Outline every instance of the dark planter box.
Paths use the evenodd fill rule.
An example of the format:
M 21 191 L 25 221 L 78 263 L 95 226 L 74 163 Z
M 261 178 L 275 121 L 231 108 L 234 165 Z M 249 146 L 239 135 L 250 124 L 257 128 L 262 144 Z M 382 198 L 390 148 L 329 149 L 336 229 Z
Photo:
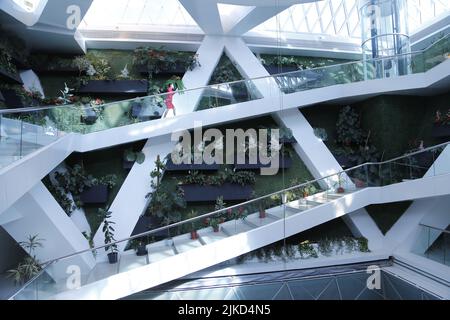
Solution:
M 235 164 L 234 169 L 237 170 L 258 170 L 262 168 L 269 168 L 271 164 L 264 165 L 260 163 L 258 158 L 258 163 L 254 164 L 247 164 L 249 163 L 243 164 Z M 279 168 L 282 169 L 287 169 L 291 167 L 292 165 L 292 160 L 290 157 L 286 156 L 284 157 L 280 156 L 279 161 Z
M 48 74 L 63 75 L 71 75 L 78 76 L 80 73 L 79 69 L 75 67 L 67 67 L 69 66 L 63 67 L 59 67 L 51 68 L 43 66 L 39 66 L 32 69 L 38 74 L 42 74 L 44 75 Z
M 168 69 L 160 70 L 160 72 L 154 74 L 154 76 L 161 75 L 165 76 L 170 75 L 182 76 L 185 74 L 186 70 L 181 64 L 176 64 L 172 67 L 174 68 Z M 136 70 L 142 75 L 148 76 L 149 74 L 148 69 L 146 65 L 140 65 L 136 67 Z
M 80 197 L 81 201 L 85 204 L 102 204 L 107 202 L 108 198 L 108 187 L 104 185 L 96 185 L 86 190 L 82 193 Z
M 450 137 L 450 125 L 434 125 L 432 132 L 433 137 L 438 138 L 445 138 Z
M 264 65 L 264 66 L 268 72 L 268 73 L 272 75 L 277 74 L 291 72 L 295 71 L 299 71 L 298 67 L 294 65 L 285 66 L 271 65 Z
M 78 93 L 83 94 L 111 95 L 124 95 L 139 96 L 143 96 L 147 95 L 148 87 L 148 80 L 90 80 L 86 85 L 82 85 L 78 91 Z
M 12 84 L 23 84 L 23 83 L 18 73 L 10 73 L 2 69 L 0 69 L 0 82 L 2 82 Z
M 28 107 L 30 107 L 24 103 L 21 97 L 17 94 L 15 90 L 3 90 L 4 104 L 5 102 L 6 107 L 10 109 Z
M 123 169 L 127 170 L 131 170 L 135 162 L 133 161 L 129 161 L 125 159 L 123 159 Z
M 248 200 L 252 197 L 253 189 L 249 186 L 243 186 L 236 184 L 227 183 L 220 186 L 202 185 L 191 184 L 187 185 L 180 185 L 181 190 L 183 190 L 185 199 L 188 202 L 215 202 L 218 197 L 222 196 L 224 201 L 243 201 Z
M 166 163 L 165 171 L 189 171 L 193 170 L 202 171 L 215 171 L 219 170 L 220 165 L 216 164 L 204 164 L 206 163 L 200 164 L 181 164 L 177 165 L 173 163 L 172 159 L 169 157 Z

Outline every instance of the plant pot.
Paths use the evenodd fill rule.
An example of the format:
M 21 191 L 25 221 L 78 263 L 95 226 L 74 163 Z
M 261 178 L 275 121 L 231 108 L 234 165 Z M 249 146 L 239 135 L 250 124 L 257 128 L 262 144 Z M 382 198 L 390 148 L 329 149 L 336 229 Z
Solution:
M 263 209 L 259 211 L 259 218 L 262 219 L 266 218 L 266 211 Z
M 364 188 L 366 185 L 367 184 L 363 181 L 359 179 L 355 179 L 354 181 L 356 188 Z
M 192 231 L 190 232 L 190 236 L 192 240 L 197 240 L 199 237 L 197 230 Z
M 342 187 L 338 187 L 340 188 L 337 188 L 337 193 L 344 193 L 345 191 L 346 190 Z
M 136 250 L 136 255 L 139 256 L 144 256 L 148 254 L 148 251 L 145 244 L 142 244 L 138 246 Z
M 216 233 L 220 231 L 220 227 L 218 226 L 214 226 L 212 227 L 214 232 L 216 232 Z
M 118 252 L 112 252 L 107 254 L 109 263 L 112 264 L 114 264 L 118 262 Z

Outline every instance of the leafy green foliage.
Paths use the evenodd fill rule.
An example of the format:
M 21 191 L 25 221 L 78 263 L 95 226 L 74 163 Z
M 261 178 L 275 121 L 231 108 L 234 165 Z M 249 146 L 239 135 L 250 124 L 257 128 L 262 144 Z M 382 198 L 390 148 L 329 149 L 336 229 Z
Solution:
M 251 185 L 255 184 L 256 180 L 256 176 L 254 172 L 248 171 L 241 171 L 235 172 L 226 168 L 215 175 L 208 175 L 202 174 L 195 170 L 189 172 L 189 174 L 184 177 L 181 182 L 183 184 L 213 185 L 222 185 L 225 183 L 230 183 L 242 185 Z
M 115 230 L 113 226 L 116 222 L 110 221 L 112 212 L 108 211 L 106 208 L 104 209 L 99 210 L 99 214 L 104 217 L 102 231 L 104 234 L 104 241 L 105 245 L 109 245 L 105 247 L 105 251 L 110 251 L 110 253 L 118 252 L 117 248 L 117 244 L 113 243 L 117 240 L 114 238 L 114 234 Z
M 139 164 L 140 164 L 144 163 L 145 159 L 145 155 L 142 151 L 138 152 L 133 151 L 133 149 L 126 149 L 124 153 L 124 158 L 128 161 L 132 162 L 136 162 Z
M 146 47 L 139 47 L 134 52 L 133 65 L 138 68 L 144 66 L 149 73 L 150 77 L 164 71 L 174 71 L 178 67 L 182 67 L 185 71 L 192 70 L 200 66 L 197 54 L 164 50 L 163 48 L 157 49 Z
M 72 168 L 68 166 L 65 172 L 56 171 L 54 177 L 57 184 L 53 184 L 49 179 L 44 179 L 45 185 L 66 213 L 66 214 L 70 216 L 72 212 L 83 205 L 80 199 L 82 193 L 89 188 L 98 185 L 104 185 L 111 189 L 117 184 L 117 176 L 113 174 L 106 175 L 98 179 L 95 178 L 91 175 L 86 173 L 84 169 L 80 164 L 76 164 Z M 68 194 L 72 194 L 73 202 L 68 195 Z
M 337 143 L 341 145 L 348 146 L 359 146 L 364 140 L 365 136 L 360 124 L 360 118 L 357 112 L 353 108 L 349 106 L 345 106 L 341 111 L 339 115 L 336 123 L 337 139 Z
M 241 80 L 243 79 L 241 75 L 236 68 L 232 61 L 224 54 L 221 58 L 218 64 L 211 77 L 210 84 L 217 84 L 231 82 Z
M 158 154 L 155 164 L 155 168 L 150 174 L 152 179 L 151 184 L 152 191 L 147 194 L 145 198 L 150 198 L 150 202 L 147 211 L 152 215 L 164 220 L 165 224 L 169 224 L 180 220 L 182 209 L 186 208 L 186 203 L 180 189 L 173 190 L 168 186 L 161 183 L 162 178 L 165 167 Z

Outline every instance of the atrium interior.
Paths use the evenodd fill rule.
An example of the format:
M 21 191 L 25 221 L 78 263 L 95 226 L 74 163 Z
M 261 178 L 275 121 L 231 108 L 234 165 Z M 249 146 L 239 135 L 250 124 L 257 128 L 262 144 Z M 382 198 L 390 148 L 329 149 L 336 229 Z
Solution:
M 0 300 L 450 300 L 450 4 L 449 0 L 1 0 L 0 5 Z

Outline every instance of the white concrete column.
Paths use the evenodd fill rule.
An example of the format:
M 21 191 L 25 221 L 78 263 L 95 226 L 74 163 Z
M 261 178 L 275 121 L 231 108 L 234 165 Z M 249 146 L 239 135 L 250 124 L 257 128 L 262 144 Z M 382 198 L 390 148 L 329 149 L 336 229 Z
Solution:
M 205 37 L 200 47 L 197 52 L 200 65 L 202 65 L 192 70 L 188 70 L 183 77 L 183 82 L 187 90 L 191 89 L 201 88 L 207 85 L 222 55 L 224 48 L 224 41 L 223 37 L 217 36 L 205 36 Z M 177 115 L 180 115 L 193 112 L 197 106 L 203 94 L 204 90 L 195 90 L 191 91 L 187 91 L 182 94 L 176 94 L 173 99 L 173 101 Z
M 89 243 L 72 221 L 66 214 L 43 184 L 44 183 L 40 182 L 22 197 L 10 208 L 6 211 L 15 211 L 21 214 L 22 217 L 3 224 L 2 227 L 18 242 L 24 241 L 30 236 L 38 235 L 39 238 L 44 239 L 42 242 L 43 247 L 35 249 L 36 257 L 41 263 L 80 251 L 89 249 Z M 75 265 L 79 266 L 82 273 L 84 274 L 91 270 L 95 264 L 94 256 L 90 252 L 73 258 L 59 261 L 52 270 L 52 276 L 56 279 L 67 277 L 66 268 L 71 265 Z
M 362 208 L 358 210 L 348 214 L 342 217 L 344 221 L 352 232 L 353 235 L 357 237 L 365 237 L 368 241 L 368 246 L 371 251 L 377 251 L 383 249 L 383 245 L 384 237 L 376 224 L 365 209 Z
M 114 228 L 115 232 L 114 236 L 116 240 L 126 239 L 130 236 L 139 218 L 144 212 L 147 206 L 149 199 L 144 198 L 148 193 L 152 191 L 150 173 L 155 167 L 155 160 L 159 154 L 162 162 L 167 154 L 173 150 L 174 144 L 168 135 L 156 138 L 152 138 L 148 140 L 142 151 L 145 155 L 145 159 L 144 163 L 140 164 L 135 163 L 109 209 L 112 213 L 110 221 L 115 222 Z M 99 246 L 104 245 L 104 235 L 102 231 L 103 224 L 102 222 L 94 237 L 95 246 Z M 119 250 L 124 250 L 127 243 L 125 242 L 118 246 Z M 99 254 L 105 253 L 102 249 Z

